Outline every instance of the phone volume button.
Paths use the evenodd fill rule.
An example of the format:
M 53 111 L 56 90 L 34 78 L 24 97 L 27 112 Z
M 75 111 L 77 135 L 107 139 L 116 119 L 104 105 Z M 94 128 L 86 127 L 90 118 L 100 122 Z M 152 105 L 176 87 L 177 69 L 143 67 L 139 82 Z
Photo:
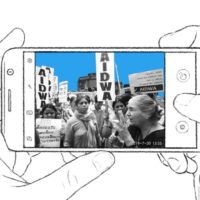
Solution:
M 12 100 L 11 89 L 8 89 L 8 111 L 11 112 L 11 107 L 12 109 L 11 104 L 12 106 Z

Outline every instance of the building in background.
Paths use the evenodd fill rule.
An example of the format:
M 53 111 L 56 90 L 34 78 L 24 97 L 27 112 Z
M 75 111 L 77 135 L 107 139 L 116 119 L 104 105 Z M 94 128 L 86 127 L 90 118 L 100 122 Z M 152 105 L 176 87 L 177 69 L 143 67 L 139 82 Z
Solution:
M 79 92 L 88 91 L 96 91 L 97 86 L 96 85 L 96 73 L 90 73 L 86 76 L 80 77 L 78 80 L 78 90 Z

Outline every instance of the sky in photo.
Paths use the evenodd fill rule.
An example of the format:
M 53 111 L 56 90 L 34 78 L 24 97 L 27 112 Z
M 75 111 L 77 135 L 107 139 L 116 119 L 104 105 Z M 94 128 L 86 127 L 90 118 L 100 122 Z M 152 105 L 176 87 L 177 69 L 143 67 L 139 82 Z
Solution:
M 90 73 L 96 73 L 96 57 L 94 52 L 37 52 L 36 55 L 36 66 L 40 67 L 41 66 L 46 66 L 54 68 L 54 75 L 58 77 L 58 82 L 66 81 L 67 79 L 69 86 L 68 84 L 69 90 L 77 91 L 78 81 L 79 77 L 86 76 Z M 114 52 L 114 62 L 117 67 L 120 81 L 124 84 L 129 84 L 128 75 L 131 74 L 153 70 L 160 69 L 164 70 L 165 54 L 162 52 Z M 117 82 L 116 70 L 115 68 L 115 78 Z

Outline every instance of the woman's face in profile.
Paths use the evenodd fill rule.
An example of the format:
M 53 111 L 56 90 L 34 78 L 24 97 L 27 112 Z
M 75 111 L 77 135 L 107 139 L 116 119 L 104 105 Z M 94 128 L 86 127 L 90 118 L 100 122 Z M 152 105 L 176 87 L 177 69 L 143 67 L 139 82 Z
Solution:
M 131 124 L 134 125 L 139 126 L 143 124 L 147 119 L 145 118 L 145 114 L 141 112 L 141 111 L 137 105 L 137 101 L 136 100 L 132 100 L 131 103 L 129 100 L 128 107 L 127 105 L 128 110 L 126 114 L 129 119 Z
M 78 112 L 83 114 L 87 113 L 87 112 L 89 105 L 88 101 L 87 100 L 83 98 L 83 99 L 80 100 L 77 105 L 77 110 Z
M 56 113 L 54 109 L 50 108 L 46 108 L 43 114 L 43 118 L 51 119 L 55 119 L 56 117 Z

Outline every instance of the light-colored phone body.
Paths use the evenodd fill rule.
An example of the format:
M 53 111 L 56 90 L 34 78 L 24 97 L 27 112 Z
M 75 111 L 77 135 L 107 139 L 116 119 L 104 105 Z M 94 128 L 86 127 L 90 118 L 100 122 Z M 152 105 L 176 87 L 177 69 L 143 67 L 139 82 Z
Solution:
M 36 79 L 35 74 L 35 52 L 60 52 L 64 53 L 71 52 L 134 52 L 142 53 L 149 52 L 160 52 L 165 53 L 164 80 L 165 106 L 165 126 L 166 148 L 162 149 L 134 149 L 129 148 L 115 149 L 105 149 L 110 151 L 123 152 L 174 152 L 185 151 L 190 152 L 199 151 L 198 134 L 198 124 L 195 122 L 180 114 L 174 107 L 174 101 L 177 95 L 184 93 L 192 93 L 197 94 L 199 90 L 197 77 L 199 77 L 199 73 L 197 69 L 198 63 L 200 59 L 200 53 L 199 49 L 184 49 L 178 48 L 170 49 L 148 48 L 127 48 L 20 48 L 12 49 L 6 52 L 3 58 L 2 67 L 2 130 L 9 148 L 9 149 L 17 151 L 95 151 L 100 149 L 88 149 L 54 148 L 34 148 L 35 140 L 34 136 L 35 132 L 35 83 Z

